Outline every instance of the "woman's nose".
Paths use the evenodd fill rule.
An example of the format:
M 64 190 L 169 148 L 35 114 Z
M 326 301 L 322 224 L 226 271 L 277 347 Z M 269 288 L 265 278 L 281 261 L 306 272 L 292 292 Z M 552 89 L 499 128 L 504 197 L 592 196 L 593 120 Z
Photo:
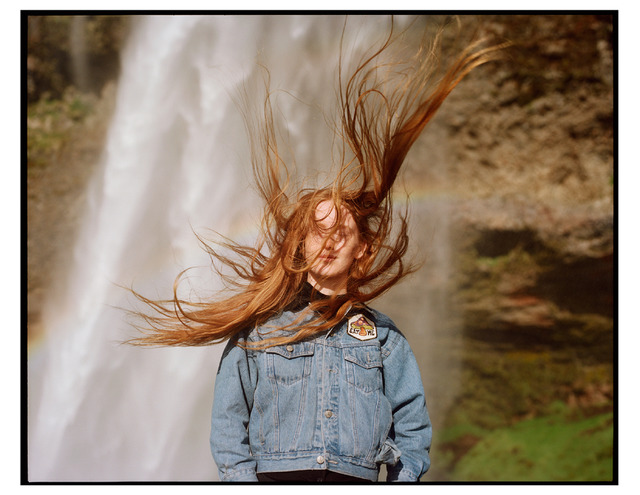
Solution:
M 334 250 L 338 250 L 343 244 L 345 239 L 344 238 L 340 233 L 336 233 L 328 237 L 326 245 L 327 249 Z

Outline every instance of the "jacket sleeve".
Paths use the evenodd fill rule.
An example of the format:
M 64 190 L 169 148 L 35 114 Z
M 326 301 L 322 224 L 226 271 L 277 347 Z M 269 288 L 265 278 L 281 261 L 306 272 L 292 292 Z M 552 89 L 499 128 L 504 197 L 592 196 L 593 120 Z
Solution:
M 212 412 L 210 444 L 213 457 L 218 467 L 221 481 L 257 481 L 256 470 L 256 463 L 251 454 L 248 431 L 249 420 L 253 402 L 253 397 L 257 379 L 255 365 L 250 352 L 236 345 L 237 339 L 232 339 L 225 348 L 216 377 Z
M 387 481 L 417 482 L 430 466 L 430 458 L 429 454 L 431 445 L 432 429 L 426 405 L 424 392 L 420 372 L 414 355 L 410 348 L 409 344 L 402 334 L 396 330 L 390 332 L 383 354 L 385 356 L 383 368 L 385 388 L 385 394 L 391 404 L 393 415 L 393 425 L 390 436 L 401 452 L 398 462 L 392 466 L 387 466 Z

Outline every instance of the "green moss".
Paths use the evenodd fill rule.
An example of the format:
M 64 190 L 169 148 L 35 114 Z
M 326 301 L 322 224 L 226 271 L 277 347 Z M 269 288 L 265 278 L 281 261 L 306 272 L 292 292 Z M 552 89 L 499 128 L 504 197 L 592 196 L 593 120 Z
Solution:
M 457 481 L 611 481 L 613 476 L 613 413 L 607 413 L 574 421 L 569 420 L 567 411 L 562 411 L 555 414 L 520 422 L 512 427 L 499 429 L 488 434 L 473 446 L 457 464 L 450 478 Z
M 510 425 L 526 417 L 539 416 L 553 412 L 556 401 L 564 403 L 577 398 L 576 394 L 582 393 L 587 385 L 602 394 L 585 401 L 585 407 L 598 406 L 597 401 L 607 400 L 613 378 L 612 363 L 589 364 L 576 358 L 570 351 L 556 350 L 517 350 L 501 352 L 470 344 L 462 363 L 462 388 L 456 399 L 456 405 L 448 411 L 445 426 L 457 428 L 461 425 L 472 425 L 480 429 L 490 430 Z M 456 433 L 449 433 L 446 441 L 451 440 Z
M 95 96 L 78 92 L 71 87 L 65 91 L 62 99 L 53 99 L 46 97 L 28 107 L 27 114 L 27 147 L 28 169 L 43 167 L 51 164 L 76 130 L 80 128 L 87 118 L 94 113 L 98 101 Z
M 438 432 L 437 442 L 445 444 L 449 442 L 454 442 L 459 439 L 466 436 L 484 437 L 491 431 L 481 427 L 479 425 L 468 422 L 461 422 Z

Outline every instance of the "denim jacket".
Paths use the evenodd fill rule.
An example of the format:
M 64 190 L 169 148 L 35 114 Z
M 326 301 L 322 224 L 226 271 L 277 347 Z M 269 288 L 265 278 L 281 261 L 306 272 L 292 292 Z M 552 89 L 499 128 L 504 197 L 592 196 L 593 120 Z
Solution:
M 223 354 L 215 384 L 210 441 L 212 453 L 222 481 L 258 481 L 255 473 L 325 469 L 373 481 L 377 480 L 380 464 L 387 464 L 387 481 L 418 481 L 430 466 L 431 427 L 418 365 L 407 341 L 390 319 L 381 313 L 368 309 L 349 312 L 342 324 L 310 340 L 259 350 L 246 350 L 236 345 L 240 341 L 256 341 L 261 338 L 259 329 L 242 333 L 228 344 Z M 269 322 L 269 326 L 292 322 L 296 317 L 296 311 L 285 311 Z

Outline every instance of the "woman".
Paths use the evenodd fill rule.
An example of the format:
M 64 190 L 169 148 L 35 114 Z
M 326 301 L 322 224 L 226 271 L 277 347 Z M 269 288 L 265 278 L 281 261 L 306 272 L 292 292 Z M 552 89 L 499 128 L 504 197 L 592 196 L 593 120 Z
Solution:
M 377 480 L 380 463 L 388 463 L 388 480 L 416 481 L 428 470 L 431 432 L 418 366 L 407 341 L 387 317 L 349 297 L 352 271 L 371 249 L 357 225 L 364 221 L 349 204 L 336 206 L 327 190 L 308 198 L 314 217 L 300 246 L 308 265 L 307 278 L 296 298 L 279 314 L 264 324 L 240 333 L 227 344 L 216 380 L 211 432 L 211 448 L 223 481 L 315 481 L 360 482 Z M 283 329 L 304 327 L 306 322 L 314 317 L 313 306 L 326 301 L 344 315 L 334 327 L 299 340 L 291 338 L 296 332 Z M 278 339 L 283 344 L 263 349 L 269 339 Z
M 414 269 L 403 262 L 408 243 L 406 214 L 394 215 L 390 192 L 407 152 L 450 92 L 468 72 L 492 57 L 497 47 L 481 48 L 479 43 L 470 44 L 442 74 L 436 74 L 439 34 L 429 47 L 421 47 L 412 58 L 398 63 L 396 57 L 385 59 L 402 40 L 394 38 L 392 29 L 385 43 L 361 62 L 345 82 L 339 65 L 339 102 L 340 110 L 338 169 L 334 182 L 323 189 L 291 193 L 290 180 L 277 146 L 275 127 L 268 96 L 264 109 L 264 122 L 260 134 L 250 128 L 252 139 L 258 137 L 261 147 L 251 147 L 257 186 L 266 203 L 260 237 L 255 247 L 240 246 L 228 240 L 220 244 L 239 258 L 234 259 L 204 244 L 213 259 L 232 269 L 233 277 L 219 272 L 234 293 L 216 301 L 184 301 L 177 297 L 176 281 L 173 301 L 152 301 L 136 293 L 156 314 L 141 314 L 147 334 L 131 342 L 140 345 L 205 345 L 228 340 L 216 379 L 210 444 L 223 481 L 375 481 L 384 462 L 391 481 L 417 481 L 428 470 L 431 430 L 419 370 L 407 341 L 389 318 L 366 305 Z

